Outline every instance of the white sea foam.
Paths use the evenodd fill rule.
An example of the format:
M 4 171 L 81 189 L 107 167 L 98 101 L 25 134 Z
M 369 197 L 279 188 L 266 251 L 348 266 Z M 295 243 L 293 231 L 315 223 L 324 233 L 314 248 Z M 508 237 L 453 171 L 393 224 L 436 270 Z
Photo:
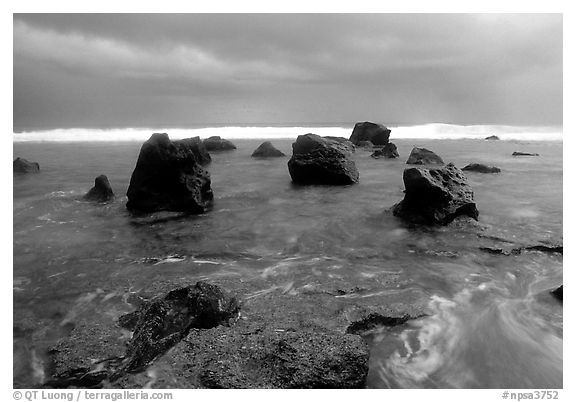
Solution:
M 313 133 L 323 136 L 349 137 L 352 131 L 352 127 L 324 126 L 305 126 L 283 127 L 278 126 L 260 127 L 243 127 L 231 126 L 227 127 L 183 128 L 133 128 L 111 129 L 59 129 L 13 133 L 13 142 L 81 142 L 96 141 L 100 142 L 121 141 L 135 141 L 142 142 L 148 139 L 153 132 L 167 132 L 173 140 L 198 136 L 204 138 L 217 135 L 229 139 L 290 139 L 302 134 Z M 467 126 L 435 123 L 423 125 L 405 126 L 390 126 L 392 139 L 483 139 L 488 136 L 495 135 L 502 140 L 554 141 L 562 141 L 562 127 L 532 127 L 489 125 L 475 125 Z

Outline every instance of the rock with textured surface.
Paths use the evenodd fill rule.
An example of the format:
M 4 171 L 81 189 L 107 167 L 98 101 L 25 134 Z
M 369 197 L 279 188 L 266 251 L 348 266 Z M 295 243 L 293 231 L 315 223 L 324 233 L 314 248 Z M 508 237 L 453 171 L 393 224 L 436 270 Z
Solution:
M 353 131 L 351 135 L 350 140 L 354 145 L 358 145 L 362 141 L 369 141 L 376 145 L 385 145 L 389 140 L 391 130 L 384 126 L 383 125 L 370 122 L 360 122 L 355 124 Z
M 398 153 L 396 145 L 390 142 L 380 149 L 377 150 L 371 154 L 371 157 L 376 159 L 383 158 L 391 159 L 399 157 L 399 153 Z
M 126 205 L 129 210 L 143 213 L 159 211 L 178 211 L 190 213 L 204 213 L 212 206 L 213 197 L 209 172 L 202 168 L 195 139 L 188 139 L 176 141 L 171 141 L 167 134 L 154 134 L 142 146 L 136 166 L 132 174 L 129 187 L 127 193 L 128 201 Z
M 411 152 L 406 164 L 413 164 L 418 165 L 431 164 L 444 165 L 442 158 L 433 152 L 425 148 L 414 147 Z
M 464 171 L 469 171 L 481 173 L 500 173 L 501 169 L 497 167 L 484 165 L 485 164 L 471 163 L 461 169 Z
M 259 146 L 258 147 L 252 154 L 251 156 L 254 157 L 281 157 L 285 156 L 285 154 L 279 150 L 274 147 L 270 141 L 266 141 Z
M 347 151 L 345 146 L 336 141 L 324 138 L 314 134 L 299 135 L 293 146 L 293 154 L 288 163 L 288 169 L 294 183 L 301 184 L 312 184 L 345 185 L 357 183 L 359 178 L 359 174 L 355 164 L 351 157 L 351 153 Z
M 477 220 L 479 213 L 473 198 L 473 192 L 469 185 L 465 176 L 462 171 L 450 163 L 444 167 L 427 169 L 421 168 L 409 168 L 404 171 L 403 178 L 405 189 L 405 198 L 393 207 L 393 214 L 410 223 L 423 224 L 435 224 L 446 225 L 459 216 L 467 216 Z
M 88 192 L 83 198 L 88 201 L 102 202 L 106 202 L 111 200 L 114 198 L 114 194 L 108 179 L 106 175 L 101 175 L 96 177 L 94 186 Z
M 40 170 L 39 164 L 36 162 L 31 162 L 23 158 L 17 157 L 13 162 L 13 172 L 16 173 L 38 173 Z
M 220 151 L 233 150 L 237 148 L 231 141 L 224 139 L 219 136 L 213 136 L 204 140 L 203 142 L 205 146 L 208 151 Z

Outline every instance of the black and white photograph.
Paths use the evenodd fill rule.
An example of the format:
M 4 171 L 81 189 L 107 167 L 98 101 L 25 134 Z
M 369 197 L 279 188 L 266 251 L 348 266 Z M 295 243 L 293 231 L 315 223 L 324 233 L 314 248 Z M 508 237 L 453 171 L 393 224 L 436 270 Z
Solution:
M 6 400 L 89 399 L 112 394 L 74 393 L 131 390 L 142 400 L 148 390 L 245 389 L 358 389 L 399 390 L 495 390 L 492 400 L 559 399 L 571 379 L 563 377 L 563 13 L 437 13 L 427 12 L 293 13 L 249 12 L 107 13 L 15 12 L 12 16 L 12 249 L 13 389 Z M 156 399 L 171 399 L 168 394 L 157 392 Z

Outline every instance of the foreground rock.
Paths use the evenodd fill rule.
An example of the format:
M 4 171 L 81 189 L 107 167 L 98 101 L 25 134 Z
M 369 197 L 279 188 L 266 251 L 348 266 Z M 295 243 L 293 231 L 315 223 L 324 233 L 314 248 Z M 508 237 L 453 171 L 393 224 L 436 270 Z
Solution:
M 459 216 L 467 216 L 477 220 L 479 213 L 473 198 L 473 192 L 469 185 L 465 176 L 462 171 L 450 163 L 444 167 L 428 169 L 420 168 L 410 168 L 404 170 L 403 179 L 405 187 L 405 196 L 403 200 L 393 207 L 393 214 L 410 223 L 425 224 L 435 224 L 446 225 Z
M 88 201 L 102 202 L 106 202 L 111 200 L 114 198 L 114 194 L 108 179 L 106 175 L 101 175 L 96 177 L 94 186 L 88 192 L 83 198 Z
M 486 136 L 485 140 L 500 140 L 500 138 L 499 137 L 495 135 L 492 135 L 487 137 Z
M 414 147 L 411 152 L 407 161 L 406 164 L 413 164 L 418 165 L 431 164 L 444 165 L 442 158 L 433 152 L 425 148 Z
M 558 300 L 563 301 L 563 285 L 552 291 L 551 292 L 552 295 L 558 299 Z
M 348 139 L 343 137 L 329 136 L 323 136 L 324 139 L 332 141 L 333 145 L 334 146 L 342 150 L 343 152 L 354 153 L 356 149 L 355 145 L 349 140 Z
M 383 125 L 370 122 L 360 122 L 355 124 L 353 131 L 351 135 L 350 140 L 354 145 L 359 145 L 361 141 L 370 141 L 374 145 L 384 145 L 388 143 L 391 131 L 391 130 L 384 126 Z
M 254 157 L 281 157 L 285 156 L 285 154 L 279 150 L 274 147 L 270 141 L 266 141 L 259 146 L 258 147 L 252 154 L 251 156 Z
M 293 154 L 288 163 L 288 169 L 294 183 L 307 185 L 312 184 L 345 185 L 357 183 L 359 178 L 359 174 L 351 155 L 342 144 L 336 141 L 324 138 L 314 134 L 299 135 L 296 142 L 292 144 Z
M 210 177 L 209 173 L 201 167 L 198 144 L 197 139 L 188 139 L 176 141 L 171 141 L 166 133 L 161 134 L 154 134 L 142 146 L 136 166 L 132 174 L 129 187 L 127 193 L 128 201 L 126 205 L 128 209 L 135 212 L 176 211 L 191 213 L 204 213 L 211 207 L 213 200 Z
M 17 157 L 13 162 L 13 172 L 16 173 L 39 173 L 40 169 L 39 164 L 36 162 L 31 162 L 23 158 Z
M 516 151 L 514 152 L 513 152 L 512 156 L 539 156 L 539 154 L 535 153 L 518 152 Z
M 376 159 L 383 158 L 391 159 L 399 157 L 399 153 L 398 153 L 396 145 L 390 142 L 380 149 L 376 150 L 372 155 L 371 153 L 371 157 Z
M 233 150 L 237 148 L 231 141 L 224 139 L 219 136 L 213 136 L 204 140 L 204 145 L 208 151 L 218 151 Z
M 500 173 L 501 169 L 497 167 L 489 166 L 483 164 L 473 163 L 469 164 L 463 168 L 461 169 L 464 171 L 471 171 L 481 173 Z

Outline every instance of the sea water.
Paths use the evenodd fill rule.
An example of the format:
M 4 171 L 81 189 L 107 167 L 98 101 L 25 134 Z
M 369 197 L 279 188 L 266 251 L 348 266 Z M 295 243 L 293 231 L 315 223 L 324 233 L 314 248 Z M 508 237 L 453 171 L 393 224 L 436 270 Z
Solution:
M 125 208 L 127 187 L 142 143 L 153 132 L 118 138 L 121 132 L 106 137 L 89 130 L 75 137 L 69 130 L 63 138 L 35 133 L 15 134 L 14 155 L 39 162 L 41 174 L 13 175 L 14 244 L 13 290 L 14 304 L 14 387 L 33 387 L 46 380 L 46 349 L 67 333 L 76 321 L 95 315 L 115 317 L 127 311 L 126 296 L 157 280 L 187 278 L 193 281 L 235 275 L 245 278 L 264 277 L 297 295 L 311 283 L 322 283 L 336 274 L 352 287 L 362 279 L 385 271 L 400 276 L 405 287 L 425 294 L 429 315 L 391 330 L 385 328 L 365 334 L 370 347 L 368 388 L 562 388 L 562 305 L 547 292 L 562 283 L 562 255 L 528 252 L 515 256 L 490 255 L 478 247 L 510 248 L 528 245 L 562 243 L 562 142 L 554 132 L 535 130 L 523 140 L 519 130 L 478 129 L 466 138 L 441 139 L 394 136 L 403 130 L 393 131 L 391 140 L 398 146 L 399 160 L 374 160 L 367 151 L 358 149 L 353 156 L 360 173 L 360 183 L 350 186 L 293 186 L 286 166 L 288 158 L 252 159 L 251 152 L 266 138 L 271 138 L 275 146 L 290 156 L 293 137 L 312 131 L 323 135 L 350 136 L 350 128 L 274 128 L 256 127 L 256 138 L 248 139 L 246 129 L 203 129 L 202 136 L 215 135 L 234 139 L 237 151 L 212 153 L 212 163 L 208 166 L 215 198 L 213 211 L 198 216 L 148 223 L 132 218 Z M 388 211 L 403 197 L 402 171 L 412 146 L 425 146 L 460 167 L 475 161 L 501 167 L 501 174 L 467 173 L 480 212 L 479 223 L 421 230 L 408 228 Z M 79 199 L 93 185 L 94 177 L 106 173 L 118 198 L 105 205 L 83 202 Z M 166 130 L 173 139 L 200 134 L 193 130 Z M 513 151 L 536 152 L 539 157 L 511 157 Z M 503 141 L 485 141 L 480 138 L 492 134 L 507 138 Z M 395 291 L 382 284 L 382 291 Z

